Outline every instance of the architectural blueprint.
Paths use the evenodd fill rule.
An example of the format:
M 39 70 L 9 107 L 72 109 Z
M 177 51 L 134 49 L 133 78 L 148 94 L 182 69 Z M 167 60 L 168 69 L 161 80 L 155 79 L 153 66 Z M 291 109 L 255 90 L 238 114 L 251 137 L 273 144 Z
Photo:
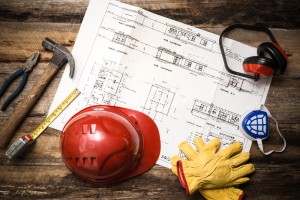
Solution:
M 74 80 L 69 80 L 67 70 L 65 71 L 49 112 L 55 108 L 75 86 L 81 91 L 81 95 L 52 123 L 51 127 L 61 130 L 69 118 L 78 111 L 90 105 L 101 104 L 113 105 L 138 110 L 150 116 L 156 123 L 159 129 L 161 140 L 161 153 L 157 164 L 170 168 L 170 156 L 181 154 L 178 149 L 178 144 L 185 140 L 192 142 L 195 136 L 200 136 L 207 141 L 214 137 L 221 138 L 223 148 L 237 141 L 243 143 L 243 151 L 250 151 L 251 141 L 247 139 L 240 133 L 238 125 L 240 117 L 245 111 L 264 103 L 270 86 L 271 78 L 263 78 L 256 82 L 248 79 L 231 75 L 225 71 L 218 43 L 219 36 L 175 21 L 149 12 L 143 9 L 112 0 L 99 1 L 91 0 L 72 52 L 76 63 L 76 70 Z M 224 39 L 224 46 L 229 66 L 237 71 L 242 71 L 242 62 L 245 58 L 256 54 L 256 49 L 229 39 Z

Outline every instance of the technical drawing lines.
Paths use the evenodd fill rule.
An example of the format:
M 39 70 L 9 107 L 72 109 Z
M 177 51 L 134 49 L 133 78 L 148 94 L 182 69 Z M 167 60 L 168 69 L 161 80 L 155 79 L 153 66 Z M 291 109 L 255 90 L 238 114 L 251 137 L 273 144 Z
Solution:
M 122 32 L 121 31 L 117 32 L 110 30 L 106 29 L 102 29 L 98 36 L 102 37 L 108 40 L 118 44 L 140 52 L 144 54 L 146 54 L 150 56 L 155 57 L 155 55 L 157 51 L 157 47 L 151 46 L 150 44 L 144 43 L 133 37 Z M 127 55 L 127 52 L 121 52 L 123 53 Z M 110 47 L 111 51 L 113 49 L 115 49 Z
M 183 56 L 163 47 L 159 47 L 157 51 L 156 57 L 158 60 L 172 64 L 200 75 L 212 78 L 218 81 L 218 84 L 228 88 L 232 88 L 235 89 L 240 92 L 245 92 L 257 95 L 263 95 L 256 91 L 255 85 L 256 84 L 244 78 L 232 75 L 231 74 L 212 69 L 205 64 L 188 58 Z
M 239 126 L 239 120 L 241 116 L 241 115 L 238 114 L 224 109 L 216 106 L 214 104 L 210 104 L 200 100 L 195 100 L 194 103 L 191 113 L 195 115 L 204 114 L 214 118 L 218 120 L 220 120 L 235 126 Z
M 115 32 L 112 37 L 111 41 L 141 52 L 154 57 L 162 62 L 169 63 L 181 68 L 202 76 L 205 76 L 217 80 L 218 84 L 228 88 L 232 88 L 237 90 L 239 92 L 245 92 L 260 96 L 263 94 L 258 92 L 258 90 L 255 86 L 255 84 L 247 79 L 229 74 L 221 71 L 219 71 L 210 67 L 206 64 L 198 61 L 193 60 L 185 56 L 181 55 L 162 46 L 158 47 L 154 47 L 143 43 L 132 37 L 121 32 Z
M 143 11 L 144 10 L 130 10 L 119 7 L 118 6 L 114 4 L 110 4 L 109 8 L 107 12 L 110 14 L 117 16 L 122 19 L 130 21 L 141 26 L 143 26 L 162 33 L 186 43 L 202 48 L 209 51 L 213 51 L 214 45 L 215 47 L 217 43 L 216 41 L 203 36 L 199 33 L 195 33 L 190 30 L 186 30 L 170 24 L 166 23 L 166 24 L 156 20 L 152 19 L 148 16 Z M 110 7 L 114 5 L 114 8 Z
M 105 69 L 101 69 L 91 94 L 92 96 L 92 101 L 93 103 L 102 102 L 108 104 L 110 104 L 113 97 L 113 96 L 117 94 L 123 75 L 123 74 L 117 71 L 105 71 Z
M 167 49 L 162 47 L 159 47 L 157 52 L 156 57 L 158 59 L 175 65 L 185 69 L 189 70 L 198 74 L 201 75 L 204 73 L 205 68 L 207 68 L 207 65 L 199 62 L 194 61 L 178 54 Z
M 225 73 L 223 73 L 223 75 L 221 78 L 222 81 L 219 82 L 219 84 L 224 86 L 228 88 L 233 88 L 239 91 L 244 92 L 245 92 L 258 95 L 262 95 L 257 92 L 255 88 L 255 83 L 251 82 L 247 79 L 233 75 Z
M 116 19 L 120 21 L 120 23 L 129 22 L 133 24 L 131 25 L 126 25 L 131 27 L 135 27 L 135 25 L 134 24 L 148 28 L 159 32 L 164 33 L 165 29 L 166 29 L 166 25 L 154 19 L 152 19 L 145 15 L 144 12 L 148 12 L 141 9 L 127 9 L 123 7 L 119 7 L 118 5 L 114 4 L 111 3 L 108 7 L 107 13 L 113 16 L 115 16 Z
M 248 141 L 248 139 L 247 138 L 235 135 L 231 134 L 233 133 L 228 133 L 211 127 L 207 136 L 207 139 L 208 141 L 213 139 L 214 138 L 219 138 L 221 141 L 222 145 L 225 147 L 229 146 L 236 142 L 240 142 L 243 147 Z
M 172 64 L 176 66 L 194 73 L 198 75 L 205 76 L 216 80 L 218 84 L 228 88 L 232 88 L 237 90 L 239 92 L 245 92 L 250 93 L 254 95 L 262 96 L 264 94 L 261 92 L 257 92 L 260 90 L 255 87 L 257 83 L 254 83 L 242 77 L 235 76 L 225 72 L 219 71 L 210 67 L 206 64 L 198 61 L 193 60 L 185 56 L 179 54 L 166 48 L 161 46 L 156 48 L 149 45 L 145 44 L 130 36 L 120 32 L 114 34 L 112 41 L 119 44 L 126 46 L 130 48 L 147 54 L 154 57 L 160 61 L 163 62 Z
M 156 47 L 142 41 L 142 38 L 137 39 L 123 32 L 112 29 L 107 29 L 103 27 L 107 32 L 113 32 L 111 33 L 101 33 L 106 38 L 114 42 L 149 55 L 154 57 L 159 60 L 165 62 L 170 63 L 193 72 L 197 74 L 206 76 L 217 80 L 219 84 L 225 87 L 229 87 L 235 89 L 240 92 L 247 92 L 252 94 L 261 96 L 262 94 L 256 86 L 255 84 L 245 79 L 234 76 L 224 72 L 218 71 L 214 68 L 198 61 L 193 60 L 185 56 L 179 54 L 161 46 Z M 217 41 L 206 37 L 202 34 L 196 32 L 189 28 L 182 28 L 174 25 L 169 22 L 163 23 L 153 19 L 147 15 L 147 11 L 130 9 L 124 9 L 123 7 L 116 4 L 110 4 L 108 10 L 113 11 L 108 13 L 115 16 L 118 16 L 117 20 L 127 20 L 141 26 L 150 28 L 154 31 L 157 31 L 186 43 L 192 44 L 211 52 L 219 53 L 219 49 Z M 244 58 L 240 55 L 232 51 L 230 47 L 226 47 L 225 55 L 241 63 Z
M 162 120 L 163 115 L 168 115 L 173 101 L 175 96 L 175 93 L 171 91 L 167 88 L 157 85 L 152 85 L 147 98 L 145 105 L 143 109 L 143 112 L 147 114 L 155 120 Z
M 92 105 L 102 103 L 111 105 L 112 104 L 112 100 L 117 99 L 118 99 L 118 95 L 122 89 L 123 84 L 124 86 L 124 82 L 126 79 L 126 74 L 122 72 L 120 72 L 115 69 L 114 70 L 115 66 L 116 63 L 111 61 L 103 61 L 105 62 L 101 65 L 94 63 L 93 68 L 91 71 L 95 77 L 95 82 L 88 87 L 92 87 L 90 94 L 85 100 L 87 104 L 88 105 Z
M 188 43 L 207 50 L 212 51 L 215 44 L 217 44 L 216 41 L 209 39 L 205 37 L 202 37 L 199 33 L 197 34 L 194 33 L 172 25 L 167 24 L 166 32 L 165 32 L 166 34 L 179 40 L 184 42 L 188 42 Z
M 112 43 L 113 42 L 129 47 L 132 48 L 136 47 L 136 44 L 138 40 L 137 40 L 134 38 L 121 32 L 117 32 L 119 33 L 115 33 L 112 39 Z

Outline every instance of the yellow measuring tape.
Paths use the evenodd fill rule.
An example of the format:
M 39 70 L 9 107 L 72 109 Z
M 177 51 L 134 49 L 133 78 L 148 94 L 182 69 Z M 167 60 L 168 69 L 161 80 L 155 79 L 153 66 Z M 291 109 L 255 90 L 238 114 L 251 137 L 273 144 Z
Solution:
M 63 101 L 40 125 L 29 135 L 31 136 L 33 140 L 40 136 L 41 133 L 57 118 L 62 112 L 80 93 L 80 92 L 76 87 Z

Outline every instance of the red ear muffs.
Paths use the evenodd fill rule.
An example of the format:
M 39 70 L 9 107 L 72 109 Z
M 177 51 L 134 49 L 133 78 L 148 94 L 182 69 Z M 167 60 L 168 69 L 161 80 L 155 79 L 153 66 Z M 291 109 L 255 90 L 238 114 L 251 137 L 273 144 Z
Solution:
M 280 47 L 280 46 L 273 42 L 264 42 L 257 48 L 257 52 L 258 56 L 256 56 L 250 57 L 245 59 L 243 63 L 244 70 L 247 72 L 251 72 L 257 75 L 270 76 L 274 74 L 279 75 L 283 74 L 286 69 L 287 63 L 287 57 L 283 50 Z M 266 53 L 267 54 L 271 57 L 270 58 L 266 57 Z
M 283 50 L 279 45 L 277 41 L 271 31 L 267 27 L 259 25 L 234 24 L 233 24 L 224 29 L 220 35 L 219 39 L 219 43 L 220 49 L 224 64 L 225 69 L 230 73 L 239 76 L 252 79 L 255 81 L 259 80 L 260 75 L 265 76 L 280 75 L 284 73 L 287 67 L 287 63 L 288 61 L 287 56 Z M 246 72 L 250 72 L 254 74 L 244 73 L 232 70 L 228 65 L 224 49 L 222 40 L 225 35 L 230 31 L 237 28 L 242 29 L 263 32 L 267 34 L 270 38 L 272 42 L 265 42 L 260 45 L 257 49 L 257 56 L 246 58 L 243 62 L 243 67 Z
M 258 56 L 252 56 L 254 57 L 249 57 L 245 59 L 243 63 L 243 67 L 246 72 L 250 72 L 255 74 L 256 75 L 268 76 L 272 76 L 277 69 L 278 67 L 277 63 L 275 62 L 271 59 Z
M 258 46 L 257 53 L 260 56 L 265 56 L 266 53 L 277 63 L 278 67 L 275 72 L 275 75 L 280 75 L 284 73 L 286 69 L 287 65 L 287 57 L 285 53 L 279 45 L 274 42 L 265 42 Z

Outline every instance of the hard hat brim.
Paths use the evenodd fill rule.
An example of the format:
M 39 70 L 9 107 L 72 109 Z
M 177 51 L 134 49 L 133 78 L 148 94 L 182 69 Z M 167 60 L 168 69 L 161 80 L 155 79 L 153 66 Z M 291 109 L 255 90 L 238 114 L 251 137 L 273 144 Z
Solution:
M 88 117 L 92 117 L 91 112 L 94 112 L 94 115 L 98 116 L 97 111 L 100 117 L 100 112 L 112 112 L 120 116 L 124 119 L 128 121 L 137 132 L 141 138 L 142 146 L 141 153 L 139 153 L 138 159 L 134 162 L 137 162 L 131 166 L 134 166 L 130 169 L 129 169 L 119 176 L 112 178 L 105 178 L 100 180 L 100 178 L 94 178 L 93 175 L 82 174 L 81 169 L 79 170 L 71 165 L 69 166 L 66 162 L 66 166 L 74 173 L 80 177 L 84 180 L 92 183 L 107 184 L 123 181 L 130 178 L 141 174 L 147 171 L 153 167 L 156 163 L 159 157 L 160 153 L 160 137 L 158 129 L 154 121 L 150 117 L 143 113 L 138 111 L 120 107 L 115 106 L 101 105 L 94 105 L 96 106 L 91 106 L 84 109 L 75 114 L 66 124 L 63 131 L 62 136 L 65 130 L 72 124 L 81 120 L 81 118 Z M 63 151 L 62 150 L 62 155 L 64 162 L 65 160 Z M 61 146 L 63 146 L 62 143 L 63 139 L 61 137 Z
M 144 146 L 144 148 L 142 156 L 140 161 L 136 168 L 136 169 L 131 172 L 126 176 L 122 178 L 122 180 L 126 180 L 127 179 L 141 174 L 147 171 L 153 167 L 156 163 L 159 157 L 160 153 L 161 146 L 160 141 L 160 137 L 158 128 L 153 120 L 147 115 L 143 113 L 138 111 L 120 107 L 112 106 L 107 106 L 109 107 L 117 110 L 124 113 L 129 116 L 133 117 L 137 122 L 141 132 L 143 136 Z M 102 104 L 101 107 L 103 107 Z

